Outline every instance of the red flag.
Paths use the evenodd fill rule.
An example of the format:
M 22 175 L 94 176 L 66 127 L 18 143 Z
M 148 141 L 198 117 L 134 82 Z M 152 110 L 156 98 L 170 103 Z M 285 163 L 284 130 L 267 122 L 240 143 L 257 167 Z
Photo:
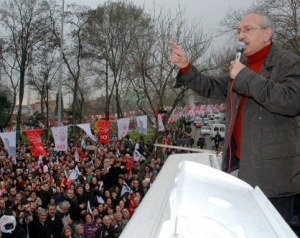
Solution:
M 31 143 L 33 146 L 33 148 L 31 148 L 32 155 L 35 157 L 41 155 L 42 155 L 46 156 L 47 154 L 43 146 L 43 143 L 41 137 L 43 130 L 41 129 L 34 129 L 36 130 L 32 130 L 26 131 L 26 135 L 28 139 Z
M 123 160 L 126 164 L 126 169 L 128 170 L 127 175 L 127 176 L 131 176 L 133 167 L 134 167 L 134 163 L 133 159 L 126 156 L 123 156 L 122 160 L 123 158 Z
M 99 129 L 99 133 L 100 143 L 103 144 L 109 144 L 110 140 L 110 128 L 111 122 L 109 121 L 99 121 L 97 122 L 97 126 Z
M 129 206 L 129 210 L 128 208 L 130 216 L 132 216 L 134 213 L 135 209 L 137 206 L 137 204 L 135 200 L 135 194 L 133 193 L 132 192 Z

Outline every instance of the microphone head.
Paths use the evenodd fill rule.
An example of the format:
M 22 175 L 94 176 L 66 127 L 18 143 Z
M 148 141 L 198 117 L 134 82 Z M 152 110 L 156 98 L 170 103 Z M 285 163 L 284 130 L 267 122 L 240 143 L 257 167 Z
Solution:
M 246 45 L 245 42 L 241 41 L 239 41 L 236 48 L 236 52 L 241 52 L 242 54 L 244 50 Z

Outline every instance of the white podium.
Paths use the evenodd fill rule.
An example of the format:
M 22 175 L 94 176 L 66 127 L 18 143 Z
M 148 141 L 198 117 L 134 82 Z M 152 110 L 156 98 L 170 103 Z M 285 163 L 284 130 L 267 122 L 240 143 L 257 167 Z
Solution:
M 206 238 L 278 238 L 290 238 L 297 237 L 265 196 L 258 187 L 253 189 L 250 185 L 233 176 L 220 171 L 219 163 L 217 158 L 214 154 L 198 153 L 170 155 L 158 176 L 128 224 L 121 235 L 122 238 L 197 238 L 201 237 Z

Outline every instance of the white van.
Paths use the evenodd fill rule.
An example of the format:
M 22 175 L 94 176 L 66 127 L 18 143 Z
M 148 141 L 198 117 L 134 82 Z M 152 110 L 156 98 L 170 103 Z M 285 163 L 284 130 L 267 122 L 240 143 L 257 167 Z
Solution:
M 218 131 L 219 133 L 222 139 L 223 138 L 224 140 L 225 136 L 225 124 L 212 124 L 211 129 L 210 137 L 213 138 L 214 138 L 217 133 Z

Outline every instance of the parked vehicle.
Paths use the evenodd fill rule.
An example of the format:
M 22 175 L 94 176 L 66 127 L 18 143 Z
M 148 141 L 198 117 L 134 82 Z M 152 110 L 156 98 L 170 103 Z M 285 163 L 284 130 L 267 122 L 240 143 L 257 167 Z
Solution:
M 209 126 L 207 125 L 203 125 L 200 129 L 200 135 L 209 135 L 211 132 L 211 130 Z
M 212 124 L 211 128 L 210 137 L 213 138 L 214 138 L 217 133 L 218 131 L 222 139 L 226 138 L 225 137 L 225 124 Z
M 200 118 L 195 118 L 194 125 L 197 127 L 195 128 L 200 128 L 204 125 L 203 120 L 203 119 L 199 117 Z

